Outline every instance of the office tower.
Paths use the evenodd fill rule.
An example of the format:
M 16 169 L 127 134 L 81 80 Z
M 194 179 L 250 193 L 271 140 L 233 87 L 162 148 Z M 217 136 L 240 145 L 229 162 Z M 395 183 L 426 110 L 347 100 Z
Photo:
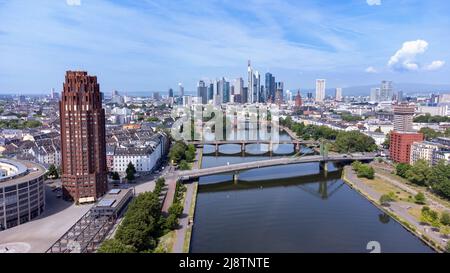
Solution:
M 254 78 L 253 70 L 251 66 L 251 62 L 249 59 L 248 64 L 248 92 L 247 101 L 245 102 L 253 103 L 253 88 L 254 82 L 253 84 Z
M 403 92 L 402 91 L 398 91 L 397 94 L 397 100 L 398 102 L 402 102 L 403 100 Z
M 370 101 L 375 102 L 379 102 L 380 100 L 380 95 L 381 89 L 379 88 L 371 88 L 370 95 Z
M 234 80 L 234 86 L 233 84 L 234 90 L 234 95 L 240 95 L 242 98 L 243 92 L 243 84 L 244 86 L 243 80 L 242 78 L 238 78 Z
M 246 102 L 253 103 L 260 102 L 260 91 L 261 87 L 260 80 L 260 75 L 258 71 L 254 71 L 252 67 L 251 68 L 251 63 L 249 59 L 248 64 L 248 101 Z
M 208 99 L 207 94 L 207 89 L 206 85 L 204 81 L 200 80 L 198 83 L 197 88 L 197 96 L 201 102 L 203 104 L 207 104 Z
M 243 90 L 241 99 L 241 103 L 247 103 L 248 101 L 248 87 L 243 87 Z
M 276 88 L 275 81 L 275 77 L 270 73 L 266 73 L 265 76 L 265 85 L 264 100 L 267 102 L 273 102 L 275 97 Z
M 290 90 L 286 90 L 286 100 L 288 103 L 292 102 L 293 96 L 292 97 L 292 92 Z
M 52 100 L 55 99 L 55 89 L 53 88 L 52 87 L 50 97 Z
M 214 96 L 214 83 L 212 82 L 208 85 L 207 96 L 207 101 L 213 100 Z
M 323 102 L 325 98 L 326 80 L 324 79 L 319 79 L 317 80 L 316 81 L 316 99 L 315 97 L 316 102 Z
M 406 104 L 402 104 L 394 106 L 394 131 L 403 132 L 408 132 L 412 131 L 413 127 L 413 118 L 415 111 L 415 106 L 411 106 Z
M 282 104 L 283 102 L 283 92 L 284 86 L 283 82 L 277 82 L 276 85 L 275 102 L 277 104 Z
M 159 101 L 161 98 L 160 93 L 158 92 L 153 92 L 153 99 L 157 101 Z
M 336 101 L 341 102 L 343 98 L 342 95 L 342 88 L 336 88 L 335 99 Z
M 393 96 L 393 88 L 392 81 L 382 81 L 381 86 L 380 94 L 380 98 L 378 98 L 382 101 L 391 101 Z
M 62 179 L 63 195 L 65 199 L 69 199 L 79 203 L 96 201 L 101 196 L 107 192 L 106 142 L 105 137 L 105 112 L 102 106 L 100 88 L 96 76 L 89 76 L 86 72 L 76 71 L 78 72 L 68 71 L 66 75 L 61 98 L 60 105 L 61 143 L 62 167 Z
M 174 97 L 174 93 L 172 88 L 170 88 L 168 94 L 169 92 L 169 98 L 173 98 Z
M 313 96 L 312 92 L 307 92 L 307 99 L 308 101 L 312 101 L 313 100 Z
M 295 107 L 300 108 L 302 105 L 302 100 L 300 92 L 300 90 L 299 90 L 295 99 Z
M 182 83 L 179 83 L 179 95 L 182 99 L 184 96 L 184 86 L 183 88 Z
M 231 94 L 230 86 L 230 82 L 226 81 L 225 78 L 223 78 L 222 83 L 222 93 L 223 103 L 227 103 L 230 102 L 230 92 Z

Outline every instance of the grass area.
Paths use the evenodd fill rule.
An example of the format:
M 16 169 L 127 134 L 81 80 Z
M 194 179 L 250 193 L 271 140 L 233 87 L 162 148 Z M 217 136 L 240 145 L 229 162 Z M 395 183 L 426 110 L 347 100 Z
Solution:
M 183 247 L 183 253 L 188 253 L 189 251 L 191 238 L 192 232 L 192 225 L 189 225 L 186 231 Z M 198 186 L 198 182 L 196 182 L 194 186 L 193 193 L 193 198 L 191 204 L 191 206 L 189 212 L 189 216 L 188 216 L 190 220 L 193 220 L 194 216 L 196 203 Z
M 156 247 L 154 252 L 157 253 L 171 253 L 175 240 L 176 235 L 175 231 L 171 231 L 159 238 L 159 241 L 157 247 Z
M 376 177 L 372 180 L 367 179 L 363 178 L 360 178 L 360 180 L 373 189 L 378 192 L 382 194 L 389 194 L 390 192 L 394 192 L 398 201 L 402 201 L 407 202 L 414 203 L 414 196 L 413 196 L 407 192 L 397 187 L 392 184 L 377 177 Z
M 384 175 L 397 181 L 403 183 L 413 189 L 419 192 L 427 192 L 429 197 L 431 197 L 432 200 L 442 204 L 443 205 L 447 207 L 450 207 L 450 201 L 439 196 L 435 194 L 428 192 L 428 188 L 424 186 L 420 186 L 410 182 L 407 180 L 399 176 L 375 167 L 375 171 L 380 174 Z

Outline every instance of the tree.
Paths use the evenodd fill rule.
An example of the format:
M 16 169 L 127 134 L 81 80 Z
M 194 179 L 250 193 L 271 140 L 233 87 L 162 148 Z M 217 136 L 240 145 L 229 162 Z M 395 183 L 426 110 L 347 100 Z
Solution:
M 388 206 L 390 202 L 394 202 L 395 200 L 395 195 L 394 193 L 390 193 L 388 194 L 384 194 L 380 197 L 379 201 L 381 205 L 386 206 Z
M 406 173 L 410 168 L 411 170 L 411 166 L 408 164 L 402 163 L 400 163 L 396 165 L 396 174 L 401 177 L 405 178 L 406 177 Z
M 132 181 L 136 178 L 135 177 L 136 170 L 133 164 L 131 163 L 133 162 L 129 162 L 129 163 L 126 170 L 126 179 L 130 181 Z
M 50 165 L 48 170 L 47 173 L 48 177 L 50 177 L 54 179 L 58 179 L 59 178 L 59 174 L 58 170 L 54 164 Z
M 115 181 L 116 181 L 120 180 L 120 176 L 118 172 L 113 172 L 111 176 L 111 178 Z
M 191 168 L 189 164 L 184 160 L 182 160 L 179 165 L 179 169 L 182 170 L 190 170 Z
M 182 215 L 184 207 L 183 209 L 183 206 L 178 202 L 171 204 L 171 208 L 170 206 L 168 212 L 170 213 L 168 214 L 173 214 L 177 216 L 178 217 L 180 217 Z
M 385 140 L 382 145 L 384 148 L 389 149 L 390 147 L 390 136 L 391 136 L 389 132 L 387 135 L 386 133 L 386 137 Z
M 108 240 L 105 240 L 102 244 L 98 250 L 99 253 L 136 253 L 137 251 L 135 247 L 128 245 L 123 244 L 122 242 L 116 239 L 112 239 Z
M 171 214 L 166 218 L 165 223 L 165 228 L 169 230 L 173 230 L 177 228 L 178 228 L 179 224 L 178 218 L 175 214 Z
M 431 169 L 428 164 L 425 160 L 418 160 L 405 174 L 406 178 L 411 182 L 422 186 L 426 185 L 431 175 Z
M 425 195 L 421 192 L 420 192 L 416 195 L 415 196 L 415 203 L 423 205 L 426 204 L 426 200 Z
M 424 127 L 420 129 L 419 132 L 423 134 L 426 140 L 431 140 L 441 136 L 443 135 L 441 133 L 434 130 L 428 127 Z
M 446 252 L 449 253 L 450 253 L 450 241 L 448 242 L 447 243 L 446 248 Z
M 381 127 L 379 127 L 374 131 L 378 133 L 383 133 Z
M 422 223 L 429 224 L 434 227 L 438 228 L 440 225 L 439 216 L 438 212 L 435 211 L 430 209 L 428 206 L 424 206 L 421 211 L 421 221 Z
M 375 144 L 375 140 L 371 137 L 367 136 L 362 133 L 358 131 L 352 131 L 348 132 L 339 132 L 336 138 L 334 145 L 334 150 L 340 153 L 366 152 L 372 152 L 377 149 L 377 145 Z
M 431 184 L 432 189 L 439 194 L 448 199 L 450 199 L 450 164 L 447 164 L 444 160 L 440 160 L 436 165 L 432 167 L 431 172 L 430 178 Z
M 443 212 L 441 215 L 440 220 L 441 224 L 445 225 L 446 226 L 450 226 L 450 213 L 448 212 Z

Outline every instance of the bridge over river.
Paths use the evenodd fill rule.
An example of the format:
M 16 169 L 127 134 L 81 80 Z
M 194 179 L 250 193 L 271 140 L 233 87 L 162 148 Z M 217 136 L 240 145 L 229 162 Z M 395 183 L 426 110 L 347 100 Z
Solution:
M 327 162 L 334 162 L 357 161 L 371 161 L 376 157 L 376 153 L 366 153 L 364 154 L 338 154 L 329 156 L 319 155 L 296 157 L 286 157 L 266 160 L 242 163 L 238 164 L 232 164 L 228 165 L 188 171 L 182 171 L 178 173 L 180 180 L 185 181 L 196 179 L 203 176 L 207 176 L 226 173 L 233 173 L 233 181 L 238 181 L 239 171 L 275 166 L 293 164 L 316 162 L 321 163 L 321 167 L 327 172 L 328 171 Z

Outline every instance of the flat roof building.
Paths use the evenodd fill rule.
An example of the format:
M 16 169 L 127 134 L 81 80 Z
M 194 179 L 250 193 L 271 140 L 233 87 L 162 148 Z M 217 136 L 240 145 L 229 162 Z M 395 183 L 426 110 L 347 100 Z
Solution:
M 0 159 L 0 231 L 6 229 L 25 223 L 39 216 L 43 211 L 45 207 L 45 192 L 44 177 L 46 169 L 40 165 L 26 161 L 20 161 L 8 159 Z

